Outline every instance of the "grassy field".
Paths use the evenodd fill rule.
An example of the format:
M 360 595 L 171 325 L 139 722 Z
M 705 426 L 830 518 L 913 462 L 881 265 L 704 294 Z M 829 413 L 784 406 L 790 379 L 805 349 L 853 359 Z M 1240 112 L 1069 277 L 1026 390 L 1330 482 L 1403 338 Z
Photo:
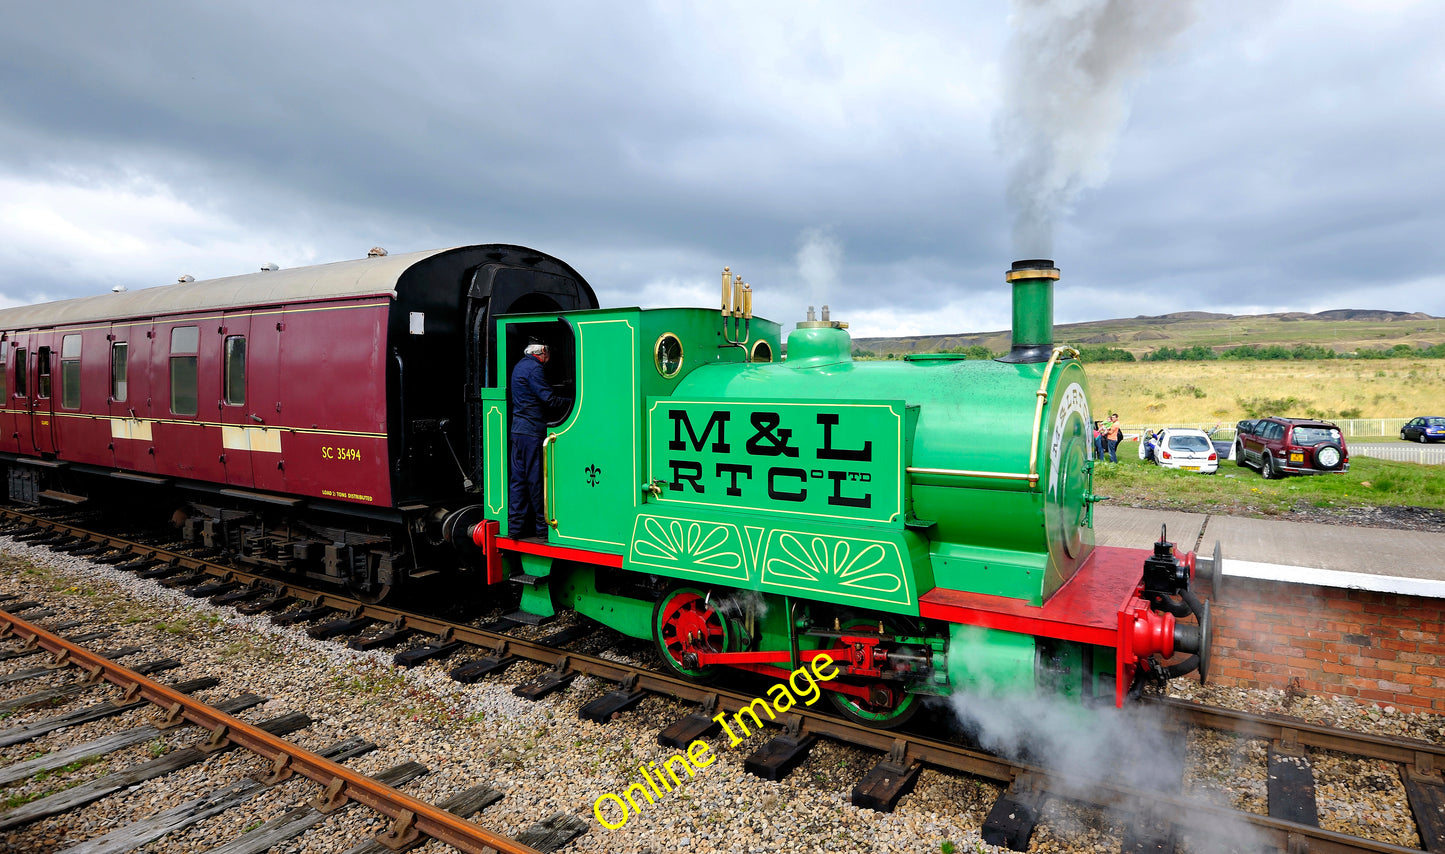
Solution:
M 1237 467 L 1234 462 L 1222 460 L 1218 475 L 1206 475 L 1157 467 L 1137 459 L 1137 442 L 1120 443 L 1118 464 L 1100 464 L 1095 468 L 1094 492 L 1111 497 L 1118 504 L 1248 516 L 1282 516 L 1297 508 L 1335 508 L 1390 505 L 1445 509 L 1445 467 L 1394 462 L 1357 456 L 1350 458 L 1350 471 L 1341 475 L 1324 475 L 1265 480 L 1254 469 Z
M 1091 407 L 1096 414 L 1118 411 L 1122 421 L 1130 426 L 1208 424 L 1221 420 L 1225 425 L 1256 414 L 1334 418 L 1405 418 L 1428 414 L 1445 414 L 1445 359 L 1403 359 L 1395 360 L 1250 361 L 1129 363 L 1099 363 L 1087 365 L 1091 386 Z

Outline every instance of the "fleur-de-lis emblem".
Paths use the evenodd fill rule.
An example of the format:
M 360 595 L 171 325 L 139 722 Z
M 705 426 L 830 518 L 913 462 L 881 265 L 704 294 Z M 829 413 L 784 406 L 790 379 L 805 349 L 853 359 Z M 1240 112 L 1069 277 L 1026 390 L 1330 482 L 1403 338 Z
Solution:
M 600 482 L 601 469 L 595 465 L 589 465 L 585 470 L 588 484 L 595 487 Z

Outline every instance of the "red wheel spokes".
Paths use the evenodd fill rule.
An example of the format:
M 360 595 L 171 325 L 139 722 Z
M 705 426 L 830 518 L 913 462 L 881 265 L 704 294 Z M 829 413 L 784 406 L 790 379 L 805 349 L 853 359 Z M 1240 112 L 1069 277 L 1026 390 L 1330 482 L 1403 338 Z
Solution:
M 669 653 L 681 664 L 687 651 L 702 649 L 715 652 L 721 651 L 725 631 L 715 610 L 707 604 L 703 597 L 691 592 L 682 592 L 673 597 L 664 608 L 660 629 Z

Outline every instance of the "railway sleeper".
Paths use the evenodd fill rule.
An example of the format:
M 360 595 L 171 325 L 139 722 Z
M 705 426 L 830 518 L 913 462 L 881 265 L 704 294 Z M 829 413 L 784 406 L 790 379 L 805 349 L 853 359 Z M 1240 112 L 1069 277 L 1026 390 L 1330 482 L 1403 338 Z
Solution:
M 291 595 L 282 593 L 278 593 L 270 596 L 241 604 L 235 609 L 240 613 L 248 615 L 256 615 L 270 611 L 279 610 L 290 606 L 295 600 Z
M 579 711 L 579 718 L 601 724 L 607 723 L 637 704 L 646 696 L 647 692 L 637 688 L 638 675 L 634 673 L 624 677 L 617 690 L 612 691 L 583 705 Z
M 699 711 L 691 713 L 678 720 L 659 733 L 657 740 L 659 745 L 684 751 L 693 741 L 711 734 L 720 729 L 721 724 L 717 719 L 717 707 L 719 698 L 717 694 L 710 694 L 703 698 Z
M 501 799 L 504 793 L 486 784 L 479 784 L 439 802 L 436 806 L 466 820 Z M 424 843 L 426 839 L 418 838 L 404 842 L 389 837 L 392 831 L 388 830 L 376 838 L 360 844 L 348 850 L 345 854 L 385 854 L 408 851 Z M 218 849 L 209 854 L 260 854 L 249 849 L 244 852 L 239 851 L 222 851 Z
M 811 734 L 803 734 L 801 730 L 802 718 L 796 715 L 790 715 L 785 718 L 784 733 L 774 737 L 747 757 L 744 761 L 744 768 L 747 772 L 773 782 L 780 781 L 807 758 L 817 737 Z
M 1438 771 L 1431 774 L 1417 774 L 1413 769 L 1405 768 L 1401 775 L 1423 849 L 1428 852 L 1445 852 L 1445 786 Z
M 232 782 L 201 797 L 190 800 L 162 812 L 117 828 L 67 849 L 67 854 L 119 854 L 140 848 L 248 801 L 266 791 L 271 785 L 262 779 L 247 777 Z M 317 752 L 323 757 L 336 762 L 342 762 L 373 750 L 377 746 L 358 738 L 351 738 L 330 745 Z
M 36 644 L 28 642 L 18 649 L 0 652 L 0 661 L 9 660 L 42 653 L 48 651 Z M 67 636 L 64 639 L 72 643 L 80 644 L 104 638 L 114 634 L 114 630 L 104 629 Z
M 569 686 L 580 673 L 567 668 L 568 656 L 562 656 L 551 669 L 531 682 L 515 687 L 511 693 L 528 700 L 536 701 Z
M 541 821 L 519 834 L 515 839 L 519 844 L 529 846 L 541 852 L 554 852 L 588 831 L 588 824 L 576 815 L 565 813 L 560 813 Z
M 0 748 L 20 744 L 64 727 L 76 726 L 117 715 L 146 705 L 148 701 L 139 699 L 128 702 L 101 702 L 65 713 L 0 731 Z M 186 694 L 218 686 L 221 680 L 214 677 L 202 677 L 168 685 L 172 690 Z
M 306 633 L 311 637 L 318 640 L 325 640 L 342 635 L 354 634 L 364 629 L 373 622 L 370 618 L 359 616 L 338 619 L 308 628 Z
M 1028 774 L 1020 774 L 996 800 L 984 822 L 981 832 L 984 842 L 991 845 L 1002 846 L 1014 851 L 1026 851 L 1042 813 L 1043 805 L 1047 795 L 1034 777 Z
M 49 674 L 56 672 L 57 666 L 61 667 L 68 666 L 68 662 L 57 665 L 53 663 L 34 668 L 12 672 L 8 674 L 0 675 L 0 685 L 9 684 Z M 98 651 L 97 656 L 111 660 L 116 660 L 135 653 L 141 651 L 143 647 L 135 646 L 129 646 Z
M 207 854 L 260 854 L 300 835 L 313 826 L 325 820 L 328 816 L 310 805 L 302 805 L 292 809 L 239 837 L 210 850 Z M 377 775 L 374 779 L 392 786 L 401 786 L 416 776 L 416 769 L 420 768 L 423 774 L 427 769 L 414 763 L 408 763 L 390 768 Z M 364 843 L 353 851 L 370 843 Z
M 488 656 L 469 661 L 452 669 L 449 673 L 450 678 L 464 684 L 472 684 L 491 674 L 502 672 L 513 664 L 523 660 L 520 656 L 510 655 L 500 655 L 496 656 Z
M 336 608 L 324 604 L 309 604 L 298 609 L 281 614 L 275 615 L 271 618 L 272 624 L 280 626 L 289 626 L 311 621 L 334 612 Z
M 413 635 L 419 633 L 415 629 L 398 622 L 372 636 L 352 638 L 347 644 L 349 648 L 360 651 L 365 651 L 397 645 L 407 640 Z
M 269 592 L 270 588 L 254 582 L 240 589 L 213 596 L 209 600 L 212 605 L 221 606 L 233 605 L 259 598 Z
M 47 703 L 78 694 L 94 685 L 82 679 L 49 688 L 16 698 L 0 702 L 0 712 L 12 711 L 32 705 Z M 172 657 L 149 662 L 131 668 L 133 672 L 142 675 L 149 675 L 181 666 L 182 662 Z
M 851 804 L 856 807 L 871 809 L 881 812 L 892 812 L 899 800 L 914 789 L 922 767 L 920 761 L 907 759 L 906 742 L 897 738 L 892 744 L 889 754 L 873 766 L 853 789 L 851 795 Z
M 236 590 L 242 587 L 242 582 L 230 578 L 216 581 L 190 588 L 185 591 L 187 596 L 193 598 L 207 598 L 219 596 Z
M 13 829 L 81 807 L 145 781 L 165 775 L 205 760 L 209 754 L 194 745 L 175 750 L 159 758 L 131 766 L 23 805 L 0 816 L 0 832 Z M 283 736 L 310 725 L 311 719 L 303 713 L 290 713 L 262 722 L 256 726 L 274 735 Z
M 159 584 L 168 588 L 182 588 L 191 586 L 203 581 L 209 577 L 207 573 L 199 569 L 193 569 L 176 575 L 159 580 Z
M 1309 758 L 1297 744 L 1291 745 L 1292 739 L 1287 738 L 1284 743 L 1277 741 L 1271 744 L 1268 755 L 1267 803 L 1270 817 L 1315 827 L 1319 827 L 1315 786 L 1312 767 Z
M 151 741 L 161 736 L 161 728 L 153 723 L 131 728 L 8 766 L 0 770 L 0 785 L 8 785 L 37 774 L 54 770 L 79 761 L 101 756 Z M 234 714 L 265 703 L 267 699 L 251 694 L 245 694 L 222 701 L 214 707 L 228 714 Z M 121 707 L 112 707 L 114 715 L 148 702 L 143 700 Z
M 463 644 L 459 641 L 439 638 L 422 646 L 400 652 L 395 655 L 393 660 L 395 665 L 408 668 L 418 666 L 430 661 L 446 658 L 461 648 Z

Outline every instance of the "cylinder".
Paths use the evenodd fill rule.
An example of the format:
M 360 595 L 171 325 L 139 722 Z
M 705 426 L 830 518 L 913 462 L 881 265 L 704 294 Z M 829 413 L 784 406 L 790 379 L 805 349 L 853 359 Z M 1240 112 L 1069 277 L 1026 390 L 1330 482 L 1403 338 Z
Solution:
M 1052 351 L 1053 303 L 1053 282 L 1060 277 L 1060 272 L 1049 259 L 1015 260 L 1005 279 L 1012 284 L 1012 343 L 1010 352 L 998 360 L 1011 363 L 1047 362 Z

